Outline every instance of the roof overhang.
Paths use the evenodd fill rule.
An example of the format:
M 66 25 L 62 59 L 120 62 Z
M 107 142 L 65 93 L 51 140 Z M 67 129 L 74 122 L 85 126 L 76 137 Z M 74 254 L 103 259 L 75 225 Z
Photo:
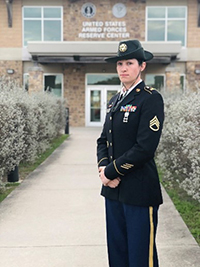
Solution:
M 117 52 L 119 42 L 113 41 L 114 42 L 106 41 L 67 41 L 63 42 L 28 42 L 27 48 L 33 59 L 37 59 L 39 63 L 103 63 L 105 58 L 115 56 Z M 181 50 L 181 42 L 142 42 L 143 49 L 150 51 L 154 54 L 154 59 L 149 62 L 153 63 L 169 63 L 173 60 L 176 59 Z

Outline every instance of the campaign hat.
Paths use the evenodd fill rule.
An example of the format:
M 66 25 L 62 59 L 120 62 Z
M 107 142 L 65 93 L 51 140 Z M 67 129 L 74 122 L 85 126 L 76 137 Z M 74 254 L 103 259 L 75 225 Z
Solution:
M 113 57 L 109 57 L 104 60 L 108 62 L 109 63 L 115 63 L 120 60 L 135 59 L 142 61 L 146 61 L 145 62 L 150 60 L 153 58 L 153 54 L 151 52 L 144 50 L 139 40 L 128 40 L 126 41 L 121 41 L 118 46 L 118 50 L 117 55 Z

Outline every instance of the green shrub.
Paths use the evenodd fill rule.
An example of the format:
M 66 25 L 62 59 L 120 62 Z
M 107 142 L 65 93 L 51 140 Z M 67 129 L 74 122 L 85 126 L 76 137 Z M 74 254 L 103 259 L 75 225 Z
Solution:
M 200 100 L 200 92 L 190 93 L 173 97 L 175 96 L 165 96 L 165 121 L 160 144 L 157 153 L 157 161 L 162 170 L 164 175 L 163 178 L 166 182 L 172 179 L 176 179 L 180 187 L 184 189 L 187 193 L 195 199 L 200 201 L 200 129 L 200 110 L 199 106 Z
M 18 166 L 20 162 L 25 161 L 31 162 L 36 159 L 37 155 L 45 151 L 49 146 L 50 142 L 64 130 L 66 119 L 66 110 L 64 101 L 48 93 L 42 92 L 35 93 L 30 95 L 11 81 L 1 77 L 0 82 L 0 176 L 4 175 L 11 170 Z

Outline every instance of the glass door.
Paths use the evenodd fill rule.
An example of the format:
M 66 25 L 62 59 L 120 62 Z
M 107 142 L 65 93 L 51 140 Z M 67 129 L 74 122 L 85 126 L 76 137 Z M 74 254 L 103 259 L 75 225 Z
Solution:
M 101 120 L 101 106 L 102 94 L 101 90 L 96 89 L 96 90 L 91 88 L 90 93 L 90 122 L 95 123 L 99 123 Z
M 120 88 L 121 83 L 119 79 L 117 74 L 109 73 L 100 74 L 96 73 L 86 74 L 86 126 L 102 126 L 104 122 L 106 114 L 107 108 L 107 104 L 113 95 L 115 95 Z
M 86 126 L 102 126 L 104 122 L 106 114 L 107 106 L 107 104 L 111 98 L 113 96 L 117 93 L 120 88 L 120 86 L 89 86 L 87 87 L 86 100 Z

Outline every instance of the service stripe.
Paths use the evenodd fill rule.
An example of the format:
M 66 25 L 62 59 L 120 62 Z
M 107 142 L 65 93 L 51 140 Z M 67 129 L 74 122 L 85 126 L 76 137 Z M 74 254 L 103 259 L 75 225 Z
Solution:
M 153 258 L 154 242 L 154 231 L 153 216 L 153 207 L 149 207 L 149 211 L 150 223 L 150 236 L 149 251 L 149 267 L 153 267 L 154 266 L 153 263 Z

